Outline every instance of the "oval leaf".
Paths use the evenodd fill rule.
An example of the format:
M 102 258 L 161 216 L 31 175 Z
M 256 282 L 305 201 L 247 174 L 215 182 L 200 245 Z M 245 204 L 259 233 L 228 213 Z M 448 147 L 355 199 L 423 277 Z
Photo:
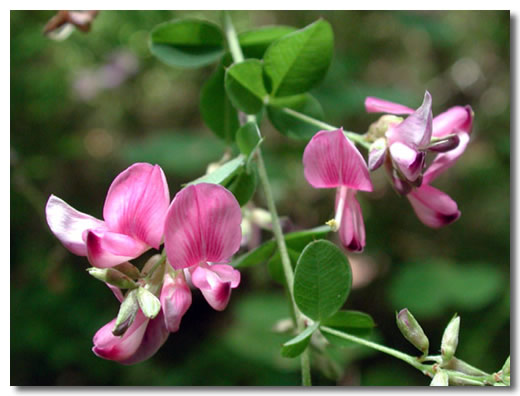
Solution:
M 315 332 L 319 325 L 319 322 L 315 322 L 315 323 L 308 327 L 301 333 L 292 339 L 288 341 L 282 345 L 281 353 L 283 357 L 293 358 L 299 356 L 307 347 L 310 341 L 312 334 Z
M 260 134 L 257 123 L 250 121 L 245 124 L 238 129 L 236 136 L 236 142 L 238 146 L 241 153 L 248 156 L 254 151 L 259 144 L 261 139 Z
M 243 32 L 239 34 L 239 42 L 244 54 L 248 58 L 256 58 L 261 59 L 270 44 L 280 38 L 290 33 L 294 32 L 296 28 L 289 26 L 284 26 L 280 25 L 278 26 L 264 26 L 260 28 Z
M 373 328 L 375 324 L 371 316 L 365 313 L 357 311 L 347 310 L 342 310 L 337 312 L 333 315 L 325 320 L 324 320 L 322 324 L 329 327 L 340 329 L 345 329 L 347 333 L 349 329 L 369 329 Z
M 158 25 L 152 31 L 150 37 L 149 45 L 151 53 L 163 62 L 170 66 L 191 68 L 204 66 L 212 63 L 218 60 L 224 53 L 224 37 L 219 27 L 211 22 L 194 19 L 182 19 L 168 22 Z
M 267 95 L 263 82 L 263 67 L 261 61 L 254 59 L 249 59 L 239 63 L 235 64 L 228 68 L 225 75 L 225 85 L 226 91 L 231 101 L 236 108 L 243 111 L 248 114 L 257 114 L 262 108 L 264 103 L 264 99 Z
M 289 96 L 303 93 L 312 88 L 323 79 L 331 62 L 333 50 L 333 32 L 329 23 L 323 20 L 318 21 L 302 29 L 287 35 L 271 44 L 264 55 L 264 70 L 270 85 L 270 91 L 273 96 Z
M 337 245 L 325 240 L 319 240 L 309 244 L 303 251 L 298 261 L 294 278 L 294 298 L 299 309 L 306 315 L 315 321 L 324 320 L 331 316 L 339 310 L 346 300 L 351 288 L 352 278 L 350 266 L 346 257 Z
M 257 176 L 256 169 L 252 168 L 249 173 L 244 170 L 230 180 L 231 181 L 224 186 L 230 191 L 231 191 L 237 200 L 240 206 L 245 205 L 252 197 L 255 193 L 258 181 Z

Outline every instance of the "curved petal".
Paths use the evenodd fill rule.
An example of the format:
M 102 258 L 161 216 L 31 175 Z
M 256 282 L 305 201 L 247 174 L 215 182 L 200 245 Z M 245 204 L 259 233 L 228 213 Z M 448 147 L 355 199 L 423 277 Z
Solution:
M 458 146 L 454 149 L 447 152 L 438 154 L 428 168 L 424 174 L 423 183 L 430 184 L 438 175 L 442 173 L 453 165 L 464 152 L 468 144 L 470 139 L 470 135 L 464 132 L 458 132 L 459 142 Z
M 237 287 L 240 282 L 240 272 L 227 265 L 213 265 L 209 266 L 204 263 L 191 270 L 191 280 L 194 286 L 200 289 L 208 303 L 216 310 L 221 311 L 225 309 L 229 301 L 231 294 L 231 289 Z
M 472 130 L 473 118 L 473 112 L 471 106 L 455 106 L 440 114 L 433 119 L 433 129 L 432 136 L 437 137 L 441 137 L 462 131 L 470 134 Z
M 62 243 L 66 248 L 74 254 L 81 256 L 87 256 L 86 244 L 83 238 L 83 234 L 86 230 L 96 228 L 101 228 L 105 227 L 104 222 L 84 213 L 78 211 L 73 208 L 64 201 L 52 194 L 48 200 L 46 206 L 46 216 L 47 222 L 51 230 L 54 234 Z
M 127 235 L 110 232 L 103 230 L 95 229 L 97 230 L 87 230 L 86 235 L 87 255 L 90 263 L 94 266 L 100 268 L 112 267 L 137 257 L 149 249 L 148 245 Z
M 347 250 L 355 252 L 362 252 L 366 243 L 365 228 L 362 214 L 360 206 L 355 196 L 357 192 L 354 190 L 348 190 L 346 199 L 344 202 L 344 211 L 339 230 L 339 234 L 342 244 Z M 338 198 L 336 201 L 336 206 L 338 203 Z
M 136 163 L 118 175 L 111 185 L 108 191 L 103 211 L 103 216 L 110 231 L 131 236 L 144 242 L 158 250 L 162 240 L 164 225 L 164 219 L 169 203 L 169 193 L 167 183 L 162 169 L 157 165 L 153 166 L 146 163 Z
M 306 179 L 314 188 L 335 188 L 341 186 L 346 186 L 357 190 L 372 191 L 372 185 L 366 163 L 362 156 L 351 141 L 344 136 L 342 129 L 334 131 L 321 131 L 316 134 L 306 146 L 303 157 L 304 173 Z
M 239 204 L 233 194 L 220 185 L 204 183 L 190 185 L 177 193 L 167 213 L 165 225 L 165 247 L 169 263 L 176 269 L 186 268 L 203 262 L 212 262 L 219 263 L 226 262 L 239 249 L 241 240 L 241 212 Z
M 192 303 L 192 298 L 191 291 L 182 274 L 175 277 L 175 280 L 170 274 L 165 274 L 160 296 L 161 306 L 164 316 L 165 326 L 169 332 L 176 332 L 179 328 L 182 318 Z
M 148 325 L 137 350 L 129 357 L 120 361 L 121 364 L 128 365 L 139 363 L 152 357 L 166 341 L 169 335 L 169 332 L 165 325 L 162 310 L 155 319 L 148 321 Z
M 365 108 L 368 113 L 375 112 L 403 115 L 401 114 L 413 114 L 414 110 L 406 106 L 374 97 L 367 97 L 365 100 Z
M 413 182 L 418 178 L 422 171 L 425 159 L 425 153 L 420 151 L 415 150 L 404 144 L 397 141 L 390 146 L 390 153 L 393 159 L 398 166 L 400 170 L 407 180 Z
M 92 350 L 99 357 L 120 362 L 131 357 L 137 350 L 141 344 L 144 335 L 148 325 L 149 320 L 143 315 L 141 311 L 138 311 L 135 320 L 122 337 L 112 335 L 112 330 L 115 324 L 116 318 L 97 331 L 93 338 L 94 346 Z
M 447 194 L 437 189 L 426 184 L 408 194 L 407 196 L 418 218 L 426 225 L 433 228 L 438 228 L 449 224 L 455 221 L 459 218 L 461 213 L 458 209 L 456 202 L 451 199 Z
M 432 98 L 428 91 L 426 91 L 422 105 L 412 114 L 402 122 L 396 126 L 390 127 L 386 133 L 390 145 L 396 142 L 400 142 L 415 148 L 421 148 L 425 146 L 430 142 L 432 134 Z

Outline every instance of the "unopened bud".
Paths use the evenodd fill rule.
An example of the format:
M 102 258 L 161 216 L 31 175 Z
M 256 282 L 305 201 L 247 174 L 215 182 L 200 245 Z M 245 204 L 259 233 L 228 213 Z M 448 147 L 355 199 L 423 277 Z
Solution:
M 115 336 L 119 336 L 123 335 L 133 322 L 137 313 L 139 306 L 136 295 L 137 293 L 137 288 L 129 292 L 120 307 L 112 333 Z
M 88 273 L 95 278 L 109 284 L 117 287 L 121 289 L 129 289 L 137 287 L 137 285 L 131 278 L 119 271 L 113 268 L 100 268 L 92 267 L 87 269 Z
M 378 120 L 371 124 L 367 132 L 367 139 L 374 141 L 379 138 L 383 137 L 389 128 L 394 125 L 401 123 L 404 119 L 400 117 L 393 115 L 382 115 Z
M 443 370 L 439 370 L 434 376 L 430 384 L 430 386 L 448 386 L 449 384 L 449 377 L 447 373 Z
M 458 343 L 459 332 L 460 326 L 460 316 L 455 316 L 449 323 L 446 328 L 443 335 L 441 343 L 441 353 L 443 362 L 447 362 L 454 356 Z
M 160 254 L 156 254 L 152 256 L 148 259 L 148 260 L 143 267 L 142 271 L 142 275 L 144 276 L 148 275 L 150 271 L 154 268 L 157 263 L 161 258 L 161 256 Z
M 368 164 L 368 169 L 371 171 L 378 169 L 384 162 L 386 156 L 386 152 L 387 146 L 386 139 L 382 137 L 377 139 L 370 147 L 369 151 Z
M 272 217 L 271 213 L 261 208 L 254 208 L 251 212 L 251 221 L 255 224 L 264 229 L 271 230 L 272 228 Z
M 161 304 L 159 299 L 152 293 L 148 290 L 143 287 L 139 287 L 137 290 L 137 298 L 138 304 L 142 311 L 145 316 L 151 319 L 155 318 L 159 312 L 161 308 Z
M 129 262 L 125 262 L 123 263 L 118 265 L 114 267 L 113 268 L 128 276 L 129 277 L 134 280 L 140 277 L 140 273 L 139 269 Z
M 441 153 L 451 150 L 455 148 L 459 145 L 460 140 L 458 135 L 454 134 L 455 135 L 449 135 L 443 138 L 440 138 L 432 141 L 427 147 L 429 151 Z
M 423 330 L 417 321 L 411 313 L 405 308 L 400 311 L 396 316 L 397 325 L 399 329 L 405 338 L 425 355 L 428 355 L 429 341 Z

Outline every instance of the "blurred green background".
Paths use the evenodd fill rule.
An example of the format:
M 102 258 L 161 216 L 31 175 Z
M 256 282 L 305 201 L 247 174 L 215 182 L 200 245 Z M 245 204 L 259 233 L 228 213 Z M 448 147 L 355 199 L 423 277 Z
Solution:
M 215 67 L 187 71 L 168 67 L 151 56 L 147 47 L 148 32 L 157 24 L 179 16 L 198 16 L 219 22 L 219 12 L 101 11 L 88 34 L 76 31 L 62 43 L 44 37 L 41 30 L 54 11 L 12 11 L 11 16 L 11 318 L 11 385 L 299 385 L 298 361 L 280 357 L 279 346 L 290 336 L 271 333 L 271 326 L 289 314 L 282 288 L 271 280 L 265 265 L 242 270 L 242 282 L 224 313 L 213 312 L 197 291 L 179 332 L 174 333 L 150 361 L 128 367 L 97 358 L 90 350 L 93 333 L 117 314 L 118 304 L 106 286 L 86 275 L 87 260 L 68 253 L 46 227 L 43 205 L 53 192 L 79 210 L 101 218 L 103 202 L 110 183 L 118 173 L 137 160 L 158 163 L 166 173 L 172 197 L 183 184 L 204 173 L 208 163 L 220 159 L 225 148 L 202 122 L 198 108 L 200 88 Z M 434 115 L 453 105 L 471 104 L 476 114 L 471 144 L 457 164 L 434 183 L 456 200 L 463 215 L 456 223 L 440 230 L 429 229 L 417 220 L 406 199 L 395 196 L 380 169 L 373 174 L 374 193 L 360 195 L 367 232 L 367 245 L 364 254 L 351 256 L 355 286 L 345 308 L 369 312 L 377 323 L 374 339 L 403 351 L 415 353 L 395 327 L 394 312 L 406 306 L 417 316 L 430 339 L 431 353 L 438 353 L 442 331 L 455 311 L 462 315 L 458 357 L 489 372 L 498 370 L 509 354 L 510 342 L 510 75 L 509 70 L 510 12 L 476 11 L 422 12 L 378 12 L 258 11 L 232 13 L 238 31 L 273 23 L 302 27 L 322 16 L 333 25 L 336 51 L 326 80 L 313 93 L 323 105 L 327 122 L 363 133 L 378 116 L 364 113 L 364 96 L 378 96 L 418 108 L 426 88 L 433 94 Z M 286 139 L 263 120 L 265 157 L 280 213 L 290 219 L 294 228 L 313 228 L 332 217 L 334 191 L 313 190 L 304 179 L 301 158 L 305 142 Z M 401 362 L 366 349 L 354 347 L 334 352 L 340 371 L 339 379 L 330 379 L 314 366 L 313 379 L 317 385 L 427 385 L 430 380 Z M 260 189 L 254 197 L 255 205 L 266 206 Z

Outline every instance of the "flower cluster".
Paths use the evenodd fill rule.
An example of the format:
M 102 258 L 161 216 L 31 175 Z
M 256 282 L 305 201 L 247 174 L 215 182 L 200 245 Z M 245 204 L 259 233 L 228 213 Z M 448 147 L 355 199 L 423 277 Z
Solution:
M 222 310 L 227 306 L 231 293 L 240 283 L 240 273 L 227 264 L 231 256 L 239 249 L 241 240 L 241 209 L 234 196 L 222 186 L 203 183 L 188 186 L 177 193 L 171 204 L 168 186 L 162 169 L 157 165 L 138 163 L 131 166 L 116 177 L 109 189 L 105 202 L 102 221 L 76 210 L 52 194 L 47 203 L 46 216 L 50 229 L 69 251 L 77 255 L 87 257 L 92 266 L 96 267 L 96 276 L 105 281 L 122 305 L 118 317 L 104 326 L 95 334 L 93 352 L 98 356 L 125 364 L 137 363 L 152 356 L 166 340 L 169 334 L 178 330 L 183 316 L 191 304 L 192 298 L 188 282 L 200 290 L 207 301 L 215 310 Z M 159 249 L 163 240 L 167 262 L 159 255 L 153 256 L 140 272 L 128 262 L 152 248 Z M 121 289 L 129 289 L 125 297 Z M 114 280 L 127 282 L 122 286 Z

